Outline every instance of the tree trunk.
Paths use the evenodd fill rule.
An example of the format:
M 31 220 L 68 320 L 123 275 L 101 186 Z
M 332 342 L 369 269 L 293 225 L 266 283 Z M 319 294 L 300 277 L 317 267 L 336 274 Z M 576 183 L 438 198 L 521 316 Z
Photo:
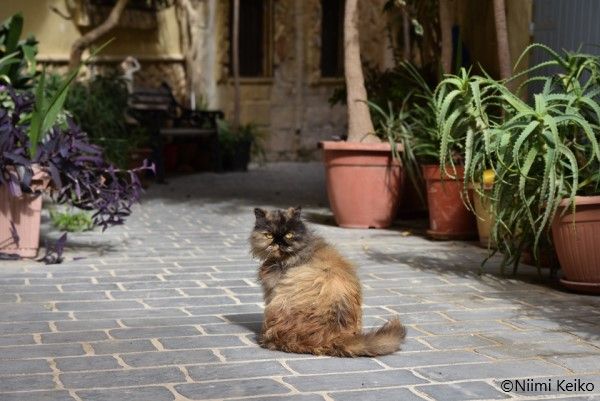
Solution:
M 360 54 L 359 34 L 358 29 L 357 0 L 346 0 L 345 6 L 344 25 L 344 58 L 345 76 L 347 91 L 348 125 L 348 142 L 361 142 L 372 143 L 381 141 L 374 134 L 374 129 L 367 103 L 367 95 L 365 87 Z
M 118 0 L 105 21 L 98 26 L 79 38 L 72 44 L 69 63 L 69 69 L 73 70 L 80 65 L 83 52 L 94 42 L 112 30 L 117 25 L 122 14 L 129 0 Z
M 240 13 L 239 0 L 234 0 L 233 19 L 232 58 L 234 85 L 234 97 L 233 128 L 234 132 L 238 132 L 240 124 L 240 92 L 239 59 L 239 25 Z
M 504 0 L 493 0 L 494 12 L 494 16 L 496 32 L 497 50 L 500 74 L 500 79 L 508 79 L 511 75 L 511 59 L 509 47 L 507 26 L 506 17 L 506 9 Z
M 447 74 L 452 72 L 452 55 L 453 51 L 452 36 L 452 14 L 450 10 L 450 0 L 439 0 L 439 18 L 441 38 L 441 63 L 442 73 Z
M 411 62 L 411 49 L 410 26 L 410 20 L 409 16 L 408 5 L 404 5 L 401 10 L 402 14 L 403 43 L 403 58 L 405 62 Z

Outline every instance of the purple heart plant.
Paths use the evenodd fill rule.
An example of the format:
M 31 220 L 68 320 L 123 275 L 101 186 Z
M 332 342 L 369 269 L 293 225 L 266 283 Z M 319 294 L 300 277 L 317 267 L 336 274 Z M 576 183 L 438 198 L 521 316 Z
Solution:
M 9 83 L 0 83 L 0 185 L 6 185 L 12 196 L 20 196 L 24 193 L 40 192 L 39 186 L 34 185 L 34 178 L 41 172 L 45 173 L 50 183 L 46 190 L 57 203 L 68 204 L 81 209 L 93 211 L 93 222 L 104 230 L 110 226 L 122 224 L 126 217 L 130 215 L 132 205 L 140 200 L 141 184 L 136 172 L 147 170 L 154 170 L 154 166 L 145 161 L 141 167 L 133 170 L 120 170 L 105 160 L 101 148 L 90 143 L 86 135 L 61 108 L 68 86 L 72 79 L 52 97 L 48 99 L 44 92 L 44 73 L 42 75 L 35 94 L 15 90 Z

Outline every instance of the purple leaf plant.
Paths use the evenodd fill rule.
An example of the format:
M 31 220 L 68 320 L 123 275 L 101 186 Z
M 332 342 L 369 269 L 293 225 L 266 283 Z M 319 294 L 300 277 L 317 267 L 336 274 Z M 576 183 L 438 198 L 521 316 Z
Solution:
M 136 173 L 142 171 L 155 169 L 146 159 L 141 167 L 131 170 L 120 170 L 105 160 L 101 148 L 90 143 L 86 134 L 67 116 L 64 121 L 53 126 L 38 145 L 34 155 L 29 154 L 30 148 L 28 133 L 30 119 L 35 100 L 31 93 L 15 91 L 10 85 L 4 84 L 0 86 L 0 185 L 6 185 L 12 196 L 20 196 L 24 193 L 35 192 L 32 187 L 33 167 L 36 166 L 49 175 L 51 184 L 49 193 L 57 203 L 69 204 L 81 209 L 93 211 L 93 222 L 104 230 L 110 226 L 123 224 L 126 217 L 130 215 L 133 204 L 139 201 L 142 190 L 140 181 Z

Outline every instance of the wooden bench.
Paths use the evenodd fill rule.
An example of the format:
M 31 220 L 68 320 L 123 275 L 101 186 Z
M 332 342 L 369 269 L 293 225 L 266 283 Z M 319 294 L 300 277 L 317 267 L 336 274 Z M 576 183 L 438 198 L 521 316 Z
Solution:
M 128 103 L 128 112 L 143 126 L 147 128 L 151 135 L 154 149 L 154 160 L 156 164 L 156 177 L 158 182 L 164 182 L 165 170 L 164 166 L 163 145 L 165 139 L 188 138 L 204 138 L 209 142 L 212 171 L 221 171 L 221 161 L 219 145 L 217 120 L 224 117 L 223 111 L 215 111 L 193 110 L 186 108 L 176 101 L 168 85 L 164 84 L 158 89 L 142 89 L 134 90 L 130 95 Z

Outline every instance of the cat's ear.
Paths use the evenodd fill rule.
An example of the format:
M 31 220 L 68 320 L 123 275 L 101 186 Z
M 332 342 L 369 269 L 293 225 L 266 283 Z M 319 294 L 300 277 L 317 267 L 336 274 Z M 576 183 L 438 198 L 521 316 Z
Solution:
M 255 208 L 254 211 L 255 216 L 257 220 L 262 220 L 266 218 L 266 211 L 260 208 Z
M 296 206 L 298 207 L 292 207 L 287 209 L 287 213 L 290 218 L 295 219 L 299 219 L 301 216 L 301 206 Z

